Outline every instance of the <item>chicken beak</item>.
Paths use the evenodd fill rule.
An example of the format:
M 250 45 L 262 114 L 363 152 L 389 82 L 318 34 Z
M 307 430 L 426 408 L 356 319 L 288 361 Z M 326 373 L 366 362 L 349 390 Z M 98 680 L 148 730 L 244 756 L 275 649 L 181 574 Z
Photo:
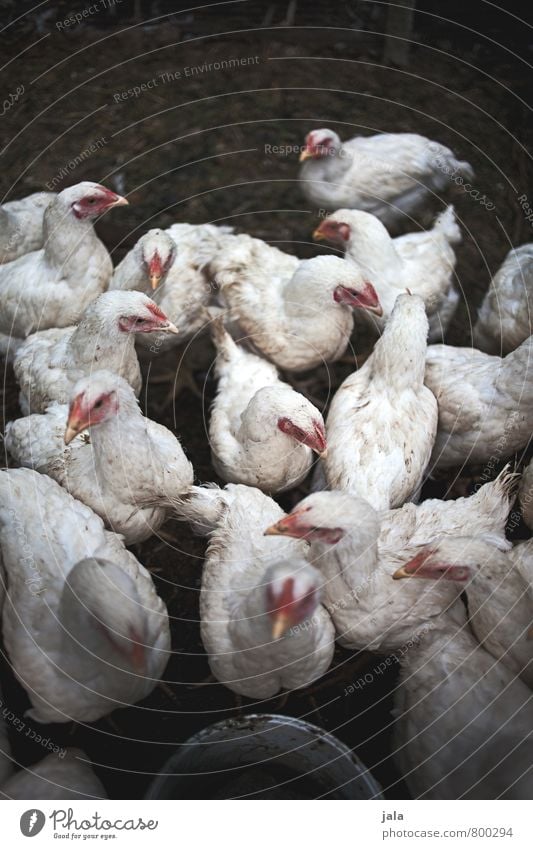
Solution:
M 318 241 L 322 241 L 327 239 L 327 237 L 323 232 L 321 229 L 321 225 L 315 229 L 312 235 L 313 240 Z
M 65 431 L 64 438 L 64 442 L 66 446 L 71 443 L 73 439 L 77 436 L 78 430 L 69 424 Z
M 174 334 L 179 335 L 180 331 L 179 330 L 172 322 L 168 321 L 167 323 L 159 328 L 160 330 Z
M 283 517 L 277 522 L 268 527 L 264 532 L 264 536 L 271 535 L 285 535 L 297 538 L 304 538 L 308 530 L 309 529 L 299 528 L 300 511 L 296 510 Z
M 279 417 L 277 424 L 278 428 L 285 434 L 289 436 L 301 444 L 309 448 L 318 455 L 321 456 L 327 447 L 327 442 L 324 424 L 322 420 L 315 419 L 305 428 L 299 426 L 290 417 Z
M 148 272 L 150 283 L 152 290 L 155 290 L 159 284 L 164 272 L 164 264 L 158 251 L 155 250 L 150 258 L 148 265 Z
M 305 148 L 300 154 L 299 159 L 300 164 L 308 159 L 313 157 L 312 153 L 309 149 Z
M 125 197 L 121 196 L 117 196 L 116 200 L 112 201 L 108 206 L 109 208 L 113 208 L 119 206 L 124 206 L 129 205 L 128 201 Z
M 282 519 L 278 522 L 273 524 L 267 528 L 264 532 L 264 536 L 273 535 L 284 535 L 287 531 L 286 526 L 283 525 L 284 519 Z
M 326 457 L 327 453 L 327 446 L 325 430 L 323 426 L 315 424 L 313 432 L 305 435 L 305 439 L 302 440 L 303 444 L 310 448 L 314 452 L 322 459 Z
M 280 611 L 275 613 L 273 617 L 272 628 L 271 635 L 273 640 L 276 640 L 283 636 L 290 624 L 290 620 L 288 615 L 284 611 Z
M 383 313 L 383 309 L 381 303 L 377 304 L 379 305 L 368 307 L 366 307 L 366 311 L 374 314 L 379 317 L 382 317 Z
M 70 444 L 75 437 L 84 430 L 88 428 L 89 424 L 87 421 L 80 420 L 73 416 L 68 419 L 67 425 L 64 436 L 64 441 L 65 445 Z
M 406 569 L 405 564 L 398 569 L 394 573 L 392 576 L 392 580 L 400 580 L 400 579 L 413 577 L 412 573 L 409 573 Z
M 426 562 L 432 554 L 429 550 L 423 548 L 422 550 L 396 570 L 392 576 L 393 580 L 399 580 L 405 578 L 420 577 L 418 571 Z

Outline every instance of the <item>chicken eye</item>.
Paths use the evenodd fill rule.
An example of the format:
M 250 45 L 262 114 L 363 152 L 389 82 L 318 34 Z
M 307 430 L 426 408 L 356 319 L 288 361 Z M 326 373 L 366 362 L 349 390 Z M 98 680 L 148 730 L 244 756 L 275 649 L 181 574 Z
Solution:
M 87 201 L 88 204 L 93 205 L 95 204 L 96 200 L 95 198 L 89 198 Z
M 98 409 L 102 407 L 103 403 L 103 401 L 104 400 L 100 399 L 94 404 L 94 409 Z

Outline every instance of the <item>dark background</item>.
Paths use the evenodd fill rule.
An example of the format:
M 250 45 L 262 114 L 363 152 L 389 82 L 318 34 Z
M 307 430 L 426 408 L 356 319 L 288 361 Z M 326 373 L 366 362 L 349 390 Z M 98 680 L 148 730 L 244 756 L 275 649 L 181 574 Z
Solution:
M 384 131 L 421 133 L 446 144 L 475 167 L 474 187 L 496 205 L 492 212 L 458 189 L 453 197 L 464 235 L 456 273 L 463 299 L 446 341 L 468 346 L 471 323 L 489 280 L 510 247 L 533 239 L 516 197 L 531 194 L 530 111 L 532 43 L 530 3 L 507 3 L 504 10 L 489 2 L 418 2 L 410 51 L 399 66 L 385 59 L 390 10 L 385 2 L 316 3 L 256 2 L 220 3 L 202 9 L 170 2 L 122 2 L 60 32 L 56 24 L 91 2 L 40 2 L 4 2 L 0 2 L 3 21 L 3 97 L 24 85 L 24 94 L 1 118 L 0 197 L 6 200 L 45 188 L 76 157 L 100 139 L 99 148 L 54 185 L 54 190 L 90 178 L 127 195 L 131 205 L 103 218 L 97 228 L 117 262 L 147 228 L 179 221 L 228 223 L 306 257 L 325 249 L 310 242 L 317 215 L 299 192 L 297 157 L 266 154 L 265 145 L 299 145 L 310 129 L 328 125 L 345 137 Z M 179 743 L 208 723 L 254 709 L 299 715 L 335 733 L 357 751 L 393 799 L 406 794 L 389 758 L 392 692 L 396 678 L 395 667 L 355 695 L 343 696 L 345 688 L 378 663 L 371 655 L 338 649 L 332 671 L 310 690 L 268 703 L 239 702 L 222 685 L 190 686 L 209 675 L 197 625 L 203 544 L 183 526 L 170 522 L 164 527 L 165 539 L 155 537 L 133 550 L 151 571 L 172 616 L 173 658 L 166 672 L 167 688 L 158 688 L 142 706 L 120 711 L 91 727 L 51 726 L 43 731 L 60 745 L 80 745 L 87 751 L 112 798 L 142 797 L 151 778 Z M 202 400 L 185 391 L 174 404 L 166 398 L 172 383 L 155 384 L 151 379 L 170 364 L 154 365 L 142 400 L 145 411 L 178 433 L 201 481 L 213 480 L 204 420 L 215 388 L 208 378 Z M 257 64 L 185 77 L 186 68 L 249 55 L 261 57 Z M 28 702 L 3 661 L 0 676 L 8 704 L 22 715 Z M 176 70 L 182 77 L 117 103 L 112 95 Z M 12 373 L 6 366 L 2 388 L 3 422 L 19 415 Z M 23 765 L 43 757 L 41 747 L 12 732 L 14 757 Z M 424 494 L 450 494 L 453 480 L 431 481 Z M 288 508 L 303 496 L 302 489 L 284 498 Z M 334 369 L 337 383 L 351 370 L 347 365 Z M 476 469 L 462 475 L 474 483 Z

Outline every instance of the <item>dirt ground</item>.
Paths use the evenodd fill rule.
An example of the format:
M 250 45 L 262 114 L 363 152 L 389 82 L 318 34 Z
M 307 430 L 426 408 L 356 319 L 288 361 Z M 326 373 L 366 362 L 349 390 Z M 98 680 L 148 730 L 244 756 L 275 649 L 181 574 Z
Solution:
M 378 2 L 323 4 L 250 2 L 224 3 L 205 9 L 182 11 L 178 4 L 123 2 L 74 25 L 63 25 L 69 14 L 90 4 L 50 2 L 16 21 L 28 4 L 2 2 L 9 41 L 4 46 L 4 92 L 24 91 L 1 117 L 2 145 L 0 196 L 6 200 L 50 187 L 55 190 L 85 179 L 101 182 L 128 196 L 131 205 L 102 218 L 97 229 L 117 262 L 147 228 L 179 221 L 227 223 L 304 257 L 325 251 L 310 240 L 319 213 L 304 200 L 297 183 L 297 155 L 272 154 L 268 146 L 299 145 L 309 129 L 330 126 L 344 138 L 359 133 L 413 131 L 441 141 L 475 166 L 475 188 L 495 205 L 491 211 L 458 188 L 452 196 L 464 234 L 456 273 L 462 301 L 446 341 L 469 346 L 471 325 L 490 277 L 511 247 L 533 239 L 517 197 L 531 194 L 527 94 L 531 84 L 523 63 L 530 55 L 526 25 L 484 3 L 446 3 L 448 20 L 459 16 L 460 25 L 437 17 L 439 3 L 419 3 L 409 62 L 405 68 L 383 67 L 386 4 Z M 173 655 L 164 682 L 142 705 L 119 711 L 92 726 L 49 726 L 43 732 L 59 745 L 79 745 L 87 751 L 112 798 L 142 798 L 153 775 L 181 742 L 208 723 L 256 710 L 300 716 L 335 733 L 359 754 L 392 799 L 407 793 L 390 759 L 391 707 L 397 669 L 375 676 L 372 685 L 344 696 L 345 688 L 377 664 L 374 656 L 337 649 L 332 670 L 310 690 L 266 703 L 238 702 L 232 692 L 217 684 L 195 687 L 209 672 L 199 635 L 198 604 L 204 543 L 175 521 L 166 523 L 163 534 L 133 548 L 137 556 L 150 570 L 171 614 Z M 144 363 L 147 380 L 142 402 L 145 412 L 178 433 L 201 482 L 216 479 L 211 468 L 205 422 L 215 388 L 204 367 L 196 375 L 204 397 L 187 392 L 165 403 L 171 385 L 152 382 L 176 362 Z M 0 674 L 6 702 L 22 714 L 29 703 L 3 660 Z M 2 424 L 19 415 L 12 371 L 6 365 L 2 389 Z M 11 737 L 16 760 L 27 765 L 43 757 L 43 749 L 20 734 Z M 447 496 L 452 480 L 431 481 L 423 492 Z M 331 370 L 336 384 L 352 369 L 346 364 Z M 218 70 L 207 66 L 237 58 L 240 66 Z M 305 488 L 284 498 L 287 508 L 302 497 Z M 327 403 L 327 389 L 319 374 L 316 391 Z M 432 215 L 444 206 L 436 199 Z

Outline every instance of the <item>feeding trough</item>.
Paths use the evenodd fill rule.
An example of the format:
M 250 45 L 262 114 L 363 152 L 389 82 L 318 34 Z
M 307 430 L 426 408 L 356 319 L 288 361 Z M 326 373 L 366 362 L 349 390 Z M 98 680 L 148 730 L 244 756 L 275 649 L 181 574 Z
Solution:
M 322 729 L 302 720 L 287 716 L 264 714 L 253 714 L 237 719 L 225 720 L 205 728 L 187 740 L 167 762 L 150 786 L 147 798 L 174 799 L 233 799 L 238 798 L 259 799 L 361 799 L 382 798 L 381 788 L 361 761 L 344 743 Z

